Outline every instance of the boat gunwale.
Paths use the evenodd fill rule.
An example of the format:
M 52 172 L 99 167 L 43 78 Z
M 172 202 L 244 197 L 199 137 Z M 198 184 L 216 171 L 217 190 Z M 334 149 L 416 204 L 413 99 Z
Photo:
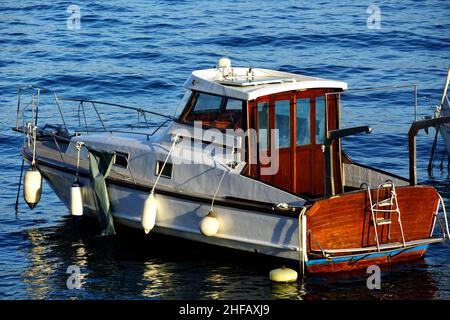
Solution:
M 241 209 L 253 210 L 257 213 L 261 212 L 266 213 L 294 218 L 298 218 L 298 215 L 302 207 L 294 207 L 290 210 L 280 209 L 273 203 L 268 203 L 233 197 L 224 197 L 226 198 L 214 200 L 216 205 Z M 206 198 L 195 195 L 183 193 L 157 188 L 154 193 L 158 194 L 165 195 L 197 202 L 206 203 L 210 205 L 212 198 Z M 135 183 L 111 177 L 107 177 L 106 182 L 116 185 L 142 191 L 149 192 L 151 191 L 152 187 L 151 185 L 144 185 L 140 183 Z M 37 158 L 36 163 L 37 167 L 42 166 L 57 170 L 71 174 L 76 175 L 76 169 L 65 166 L 60 166 L 47 160 Z M 33 156 L 22 149 L 22 154 L 25 160 L 31 161 Z M 84 170 L 79 170 L 79 175 L 90 179 L 90 174 Z M 304 206 L 308 207 L 313 204 L 307 201 Z

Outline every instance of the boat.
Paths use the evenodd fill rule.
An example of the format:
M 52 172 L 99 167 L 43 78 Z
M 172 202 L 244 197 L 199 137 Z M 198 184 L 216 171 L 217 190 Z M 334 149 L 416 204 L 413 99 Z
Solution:
M 428 172 L 431 174 L 434 157 L 437 141 L 438 134 L 440 134 L 446 147 L 447 153 L 450 153 L 450 124 L 444 123 L 435 127 L 436 131 L 435 138 L 432 146 L 432 150 L 431 154 L 428 168 Z M 441 100 L 439 104 L 434 108 L 433 118 L 450 117 L 450 104 L 447 95 L 448 88 L 450 81 L 450 69 L 449 67 L 447 74 L 446 82 L 445 83 Z
M 430 244 L 444 241 L 449 235 L 444 202 L 434 187 L 417 184 L 415 158 L 415 137 L 419 129 L 427 128 L 447 119 L 430 119 L 413 122 L 410 132 L 410 177 L 406 178 L 353 161 L 342 149 L 342 139 L 351 135 L 371 133 L 369 125 L 341 129 L 340 96 L 349 90 L 346 82 L 326 79 L 267 69 L 232 66 L 229 58 L 221 58 L 215 68 L 193 71 L 184 84 L 185 93 L 175 113 L 169 116 L 146 108 L 60 96 L 53 90 L 30 85 L 19 87 L 16 126 L 12 129 L 24 135 L 21 154 L 30 167 L 24 177 L 24 197 L 31 209 L 40 201 L 41 175 L 74 216 L 98 217 L 102 236 L 114 235 L 115 224 L 192 241 L 275 257 L 298 265 L 300 272 L 333 272 L 360 269 L 372 265 L 411 260 L 422 257 Z M 43 95 L 48 95 L 48 104 L 43 103 Z M 440 225 L 440 233 L 435 232 L 436 225 Z

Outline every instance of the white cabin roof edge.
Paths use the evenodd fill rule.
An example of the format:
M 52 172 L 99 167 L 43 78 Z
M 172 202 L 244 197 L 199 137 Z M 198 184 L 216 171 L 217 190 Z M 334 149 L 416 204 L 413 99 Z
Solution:
M 235 84 L 229 78 L 223 77 L 221 69 L 212 69 L 198 70 L 193 72 L 183 85 L 187 89 L 194 90 L 233 98 L 237 99 L 250 101 L 262 96 L 289 91 L 298 90 L 304 90 L 318 88 L 329 88 L 347 90 L 348 86 L 346 82 L 325 79 L 272 70 L 255 68 L 230 68 L 231 75 L 235 75 L 234 79 L 238 79 Z M 248 80 L 249 74 L 255 75 L 256 80 Z M 243 83 L 242 79 L 246 77 L 248 81 Z M 227 83 L 220 83 L 227 81 Z

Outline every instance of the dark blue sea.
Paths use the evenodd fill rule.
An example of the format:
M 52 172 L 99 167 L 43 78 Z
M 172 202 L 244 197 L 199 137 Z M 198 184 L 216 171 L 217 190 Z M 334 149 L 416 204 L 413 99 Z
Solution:
M 403 84 L 418 84 L 418 118 L 432 114 L 433 107 L 439 102 L 450 61 L 450 1 L 377 1 L 380 12 L 379 28 L 375 28 L 367 9 L 374 3 L 363 1 L 220 1 L 216 0 L 172 1 L 129 0 L 125 1 L 23 1 L 1 0 L 0 6 L 0 299 L 365 299 L 450 299 L 450 242 L 433 245 L 422 260 L 381 268 L 381 290 L 369 290 L 366 285 L 367 271 L 319 275 L 307 274 L 304 280 L 293 284 L 274 284 L 269 281 L 268 272 L 281 264 L 278 260 L 151 236 L 125 228 L 112 238 L 99 238 L 96 221 L 73 221 L 68 210 L 45 183 L 40 204 L 31 212 L 21 198 L 18 212 L 14 210 L 21 163 L 19 151 L 21 137 L 10 130 L 15 124 L 17 85 L 32 83 L 53 89 L 60 95 L 120 103 L 172 114 L 183 93 L 182 84 L 193 70 L 213 67 L 219 57 L 228 56 L 235 66 L 249 66 L 281 70 L 349 82 L 349 90 Z M 371 125 L 374 133 L 346 139 L 344 143 L 345 150 L 354 160 L 405 176 L 408 175 L 407 131 L 414 117 L 412 87 L 392 91 L 351 94 L 342 97 L 342 126 Z M 450 207 L 450 182 L 446 156 L 441 171 L 440 162 L 445 153 L 443 142 L 439 138 L 433 174 L 429 176 L 426 169 L 434 136 L 433 128 L 428 135 L 421 131 L 418 137 L 418 167 L 419 181 L 436 187 Z M 69 265 L 79 265 L 82 273 L 82 289 L 67 289 L 67 270 Z M 80 28 L 68 28 L 67 20 L 70 16 L 66 9 L 72 4 L 80 7 Z

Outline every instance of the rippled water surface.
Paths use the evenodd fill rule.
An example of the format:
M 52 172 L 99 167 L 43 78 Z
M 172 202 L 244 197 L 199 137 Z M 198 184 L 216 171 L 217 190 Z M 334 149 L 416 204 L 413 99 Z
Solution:
M 14 207 L 21 162 L 19 154 L 20 138 L 9 129 L 14 126 L 17 85 L 32 83 L 51 88 L 65 96 L 85 97 L 142 107 L 172 114 L 183 92 L 182 84 L 192 70 L 212 67 L 220 56 L 230 56 L 234 65 L 269 68 L 346 81 L 351 89 L 406 83 L 419 85 L 419 115 L 431 114 L 432 106 L 438 103 L 450 58 L 450 2 L 446 1 L 378 1 L 381 11 L 381 30 L 367 29 L 367 3 L 356 1 L 201 1 L 141 1 L 135 0 L 103 2 L 29 1 L 7 1 L 0 1 L 0 186 L 0 299 L 209 299 L 213 298 L 258 299 L 288 298 L 293 299 L 450 299 L 449 274 L 450 244 L 432 245 L 424 259 L 407 264 L 398 264 L 382 269 L 382 290 L 369 291 L 366 286 L 367 275 L 362 271 L 330 275 L 307 275 L 303 283 L 277 285 L 268 281 L 268 271 L 281 265 L 279 261 L 153 236 L 145 237 L 139 232 L 125 229 L 112 239 L 99 238 L 96 221 L 73 221 L 66 208 L 45 183 L 40 204 L 31 212 L 22 201 L 16 215 Z M 413 96 L 410 88 L 386 93 L 356 94 L 343 97 L 343 126 L 369 124 L 374 128 L 373 134 L 346 139 L 344 146 L 350 156 L 364 163 L 407 176 L 407 133 L 413 117 Z M 422 131 L 418 138 L 418 169 L 420 182 L 433 184 L 450 205 L 450 181 L 447 168 L 438 169 L 444 146 L 439 142 L 437 165 L 431 178 L 425 173 L 434 132 L 427 136 Z M 67 290 L 67 266 L 76 264 L 81 267 L 83 281 L 81 290 Z M 67 6 L 77 4 L 81 10 L 81 29 L 72 31 L 67 28 Z

